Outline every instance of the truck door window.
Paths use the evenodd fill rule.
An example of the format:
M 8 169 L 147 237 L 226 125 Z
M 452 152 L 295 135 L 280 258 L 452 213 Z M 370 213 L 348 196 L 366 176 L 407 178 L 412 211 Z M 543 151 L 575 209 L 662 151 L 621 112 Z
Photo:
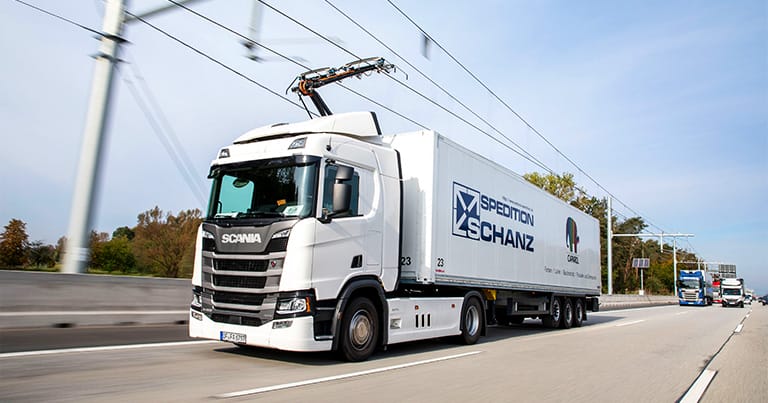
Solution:
M 325 212 L 331 212 L 333 209 L 333 186 L 336 175 L 337 165 L 329 164 L 325 167 L 323 199 L 322 210 Z M 359 173 L 355 169 L 353 179 L 348 182 L 352 187 L 352 192 L 349 216 L 356 216 L 360 213 L 358 212 L 359 200 L 359 181 L 360 183 Z

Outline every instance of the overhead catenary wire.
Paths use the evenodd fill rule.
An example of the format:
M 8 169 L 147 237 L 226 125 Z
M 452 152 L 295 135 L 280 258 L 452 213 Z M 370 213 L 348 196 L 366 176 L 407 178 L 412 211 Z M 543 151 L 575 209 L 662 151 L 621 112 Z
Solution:
M 386 1 L 412 24 L 427 38 L 439 48 L 447 55 L 507 109 L 532 131 L 536 134 L 560 155 L 607 194 L 637 216 L 643 217 L 643 215 L 634 210 L 608 190 L 553 144 L 530 123 L 525 119 L 506 102 L 500 97 L 471 71 L 428 33 L 407 14 L 401 9 L 391 0 Z M 646 219 L 649 224 L 663 232 L 661 228 Z
M 34 5 L 21 0 L 15 0 L 16 2 L 55 18 L 95 34 L 98 36 L 102 36 L 105 34 L 98 30 L 89 27 L 70 19 L 54 13 Z
M 264 45 L 264 44 L 254 41 L 246 36 L 227 26 L 209 17 L 173 0 L 167 0 L 167 1 L 184 10 L 198 17 L 247 41 L 256 45 L 283 59 L 307 70 L 311 68 L 298 61 Z M 340 83 L 338 85 L 350 92 L 394 114 L 399 117 L 404 119 L 424 129 L 429 129 L 425 125 L 363 94 Z M 312 116 L 320 116 L 315 112 L 307 111 Z M 303 104 L 301 107 L 306 110 Z
M 551 170 L 542 163 L 532 158 L 527 156 L 522 152 L 517 150 L 466 119 L 408 85 L 392 76 L 386 76 L 428 102 L 448 113 L 474 129 L 484 134 L 504 147 L 516 153 L 527 160 L 543 169 L 551 172 Z M 273 6 L 263 0 L 257 0 L 270 9 L 296 24 L 344 52 L 357 59 L 362 59 L 362 57 L 349 50 L 305 24 Z M 173 2 L 173 0 L 167 0 Z
M 300 104 L 275 91 L 263 84 L 253 79 L 241 72 L 200 50 L 166 31 L 138 16 L 127 11 L 125 13 L 174 41 L 223 68 L 270 93 L 295 106 L 303 110 L 305 108 Z
M 381 45 L 401 60 L 449 97 L 493 130 L 519 149 L 529 157 L 534 160 L 534 164 L 544 169 L 554 175 L 554 171 L 545 164 L 530 153 L 472 109 L 446 89 L 435 81 L 409 61 L 359 23 L 353 18 L 335 5 L 329 0 L 324 0 L 328 5 L 339 13 Z

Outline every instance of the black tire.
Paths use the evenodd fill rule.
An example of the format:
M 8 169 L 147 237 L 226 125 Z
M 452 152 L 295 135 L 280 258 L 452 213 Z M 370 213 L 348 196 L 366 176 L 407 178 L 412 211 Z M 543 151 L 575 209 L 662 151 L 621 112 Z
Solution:
M 560 324 L 560 328 L 564 329 L 568 329 L 572 327 L 574 319 L 574 311 L 573 304 L 571 298 L 563 297 L 562 300 L 563 311 L 562 320 Z
M 377 309 L 369 299 L 364 297 L 353 299 L 345 310 L 341 325 L 339 352 L 342 358 L 351 362 L 363 361 L 372 355 L 378 344 L 379 330 L 379 326 Z
M 543 325 L 547 328 L 559 328 L 562 320 L 562 300 L 558 297 L 552 298 L 551 314 L 541 316 L 542 321 Z
M 586 312 L 583 300 L 580 298 L 575 298 L 574 301 L 573 327 L 581 327 L 586 317 Z
M 461 325 L 461 334 L 459 338 L 460 342 L 467 345 L 475 344 L 480 339 L 482 328 L 484 315 L 484 311 L 481 304 L 477 298 L 469 298 L 465 300 L 462 308 Z

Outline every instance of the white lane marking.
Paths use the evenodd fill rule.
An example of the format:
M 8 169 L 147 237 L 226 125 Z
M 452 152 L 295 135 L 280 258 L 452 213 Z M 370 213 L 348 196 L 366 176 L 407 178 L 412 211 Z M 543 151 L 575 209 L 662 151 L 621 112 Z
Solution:
M 385 367 L 327 377 L 311 379 L 289 383 L 269 386 L 221 394 L 213 397 L 220 398 L 226 398 L 239 397 L 303 386 L 363 376 L 382 372 L 400 369 L 464 357 L 481 353 L 483 351 L 474 351 L 466 353 L 407 363 Z
M 602 314 L 610 315 L 611 314 L 629 312 L 636 312 L 646 310 L 660 309 L 677 307 L 677 304 L 674 305 L 670 304 L 662 305 L 642 307 L 630 308 L 614 310 L 599 310 L 601 311 L 591 313 L 591 315 L 595 315 L 599 316 Z
M 191 341 L 177 342 L 155 343 L 127 345 L 90 347 L 73 348 L 49 350 L 29 351 L 5 353 L 0 353 L 0 359 L 33 356 L 70 353 L 94 352 L 105 351 L 122 350 L 146 348 L 161 347 L 169 347 L 216 343 L 222 343 L 219 341 L 205 340 L 203 341 Z
M 741 324 L 740 324 L 735 328 L 734 333 L 740 333 L 742 331 L 743 327 L 743 323 Z
M 689 313 L 689 311 L 681 311 L 683 312 L 679 312 L 674 315 L 681 315 Z
M 717 371 L 707 369 L 702 372 L 695 382 L 691 387 L 686 393 L 680 401 L 680 403 L 697 403 L 700 399 L 706 390 L 715 375 L 716 375 Z
M 15 317 L 38 316 L 55 316 L 78 315 L 146 315 L 169 314 L 188 314 L 190 310 L 167 310 L 165 311 L 43 311 L 21 312 L 0 312 L 0 317 Z
M 627 326 L 643 322 L 646 320 L 635 320 L 637 321 L 628 322 L 615 325 L 615 327 L 620 327 Z

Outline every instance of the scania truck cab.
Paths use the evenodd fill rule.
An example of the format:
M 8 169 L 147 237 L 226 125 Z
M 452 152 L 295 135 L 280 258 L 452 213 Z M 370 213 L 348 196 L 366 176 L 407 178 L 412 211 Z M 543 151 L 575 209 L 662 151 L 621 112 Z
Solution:
M 680 270 L 678 280 L 678 296 L 680 305 L 704 305 L 708 306 L 712 304 L 714 298 L 711 278 L 708 272 L 704 270 Z

